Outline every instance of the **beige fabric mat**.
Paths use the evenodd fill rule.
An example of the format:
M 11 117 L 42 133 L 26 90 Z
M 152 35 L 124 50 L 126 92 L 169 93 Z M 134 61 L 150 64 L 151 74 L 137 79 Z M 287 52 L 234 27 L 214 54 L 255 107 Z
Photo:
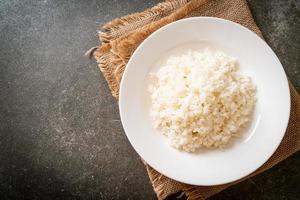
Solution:
M 99 64 L 100 69 L 105 77 L 111 90 L 113 96 L 118 99 L 119 85 L 126 64 L 132 54 L 136 48 L 146 37 L 159 28 L 169 23 L 186 17 L 197 16 L 212 16 L 227 19 L 238 23 L 250 29 L 261 37 L 263 36 L 255 23 L 245 0 L 169 0 L 140 13 L 136 13 L 120 18 L 114 20 L 104 25 L 100 30 L 99 34 L 101 45 L 92 52 Z M 241 180 L 228 184 L 223 185 L 206 187 L 202 186 L 193 186 L 177 182 L 164 176 L 157 172 L 145 163 L 150 180 L 157 195 L 158 199 L 164 199 L 169 195 L 181 191 L 183 191 L 189 199 L 205 199 L 221 191 L 230 186 L 266 170 L 272 167 L 300 149 L 300 98 L 294 87 L 290 84 L 292 104 L 291 114 L 288 128 L 283 140 L 274 155 L 260 168 L 252 174 Z M 273 114 L 279 114 L 275 110 Z

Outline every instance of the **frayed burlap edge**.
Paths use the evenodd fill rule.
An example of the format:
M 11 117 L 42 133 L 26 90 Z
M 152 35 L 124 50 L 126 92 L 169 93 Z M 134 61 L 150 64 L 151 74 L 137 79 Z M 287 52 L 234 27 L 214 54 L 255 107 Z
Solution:
M 139 13 L 134 13 L 111 21 L 104 25 L 99 32 L 100 41 L 104 43 L 106 43 L 118 38 L 119 37 L 124 33 L 129 32 L 133 30 L 135 30 L 145 25 L 145 23 L 150 23 L 162 18 L 169 14 L 178 8 L 182 6 L 188 2 L 188 0 L 170 0 L 165 2 L 164 2 L 157 5 L 151 8 Z

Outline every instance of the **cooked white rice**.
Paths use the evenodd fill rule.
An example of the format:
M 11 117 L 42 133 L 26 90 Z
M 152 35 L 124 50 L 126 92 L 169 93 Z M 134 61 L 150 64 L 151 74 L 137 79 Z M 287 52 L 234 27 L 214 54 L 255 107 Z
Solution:
M 152 102 L 151 111 L 155 126 L 170 140 L 170 144 L 175 148 L 189 152 L 193 152 L 202 147 L 217 147 L 224 146 L 239 130 L 249 119 L 255 103 L 255 87 L 249 77 L 239 74 L 236 59 L 229 56 L 222 52 L 213 52 L 206 50 L 202 52 L 190 51 L 179 56 L 172 56 L 168 58 L 166 64 L 161 67 L 158 72 L 152 75 L 155 79 L 149 87 Z

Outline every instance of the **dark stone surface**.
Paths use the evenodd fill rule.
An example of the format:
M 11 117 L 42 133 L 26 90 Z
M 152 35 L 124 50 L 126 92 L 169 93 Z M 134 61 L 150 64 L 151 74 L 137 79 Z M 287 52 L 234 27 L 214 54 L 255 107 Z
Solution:
M 117 104 L 110 94 L 107 85 L 94 60 L 88 60 L 82 56 L 86 50 L 98 44 L 97 31 L 98 27 L 105 22 L 128 13 L 142 10 L 155 4 L 158 0 L 145 1 L 79 0 L 62 1 L 54 0 L 33 1 L 29 0 L 0 0 L 0 90 L 0 199 L 154 199 L 155 195 L 150 184 L 143 165 L 127 140 L 122 128 L 118 113 Z M 289 76 L 299 91 L 300 87 L 300 33 L 300 1 L 271 1 L 249 0 L 255 18 L 268 42 L 278 55 Z M 211 198 L 213 199 L 299 199 L 300 182 L 300 154 L 297 153 L 269 171 L 237 185 Z

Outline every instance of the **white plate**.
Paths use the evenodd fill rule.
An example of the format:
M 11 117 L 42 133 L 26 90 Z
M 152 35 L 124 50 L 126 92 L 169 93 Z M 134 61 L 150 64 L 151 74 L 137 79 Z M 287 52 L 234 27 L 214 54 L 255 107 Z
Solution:
M 217 18 L 207 17 L 195 17 L 181 20 L 167 25 L 150 35 L 135 51 L 128 63 L 121 82 L 119 105 L 122 123 L 129 141 L 140 156 L 151 166 L 159 172 L 178 181 L 195 185 L 216 185 L 231 182 L 246 176 L 253 172 L 268 160 L 278 147 L 284 135 L 288 122 L 290 111 L 290 96 L 287 78 L 280 62 L 270 47 L 258 36 L 244 27 L 233 22 Z M 230 147 L 223 149 L 205 150 L 196 154 L 181 152 L 169 146 L 165 137 L 154 129 L 149 113 L 149 96 L 146 91 L 149 73 L 154 70 L 159 58 L 171 52 L 175 53 L 179 50 L 186 49 L 200 49 L 208 46 L 213 49 L 221 50 L 238 59 L 242 73 L 251 76 L 257 87 L 257 101 L 252 121 L 248 129 L 243 132 L 241 137 L 234 140 Z

